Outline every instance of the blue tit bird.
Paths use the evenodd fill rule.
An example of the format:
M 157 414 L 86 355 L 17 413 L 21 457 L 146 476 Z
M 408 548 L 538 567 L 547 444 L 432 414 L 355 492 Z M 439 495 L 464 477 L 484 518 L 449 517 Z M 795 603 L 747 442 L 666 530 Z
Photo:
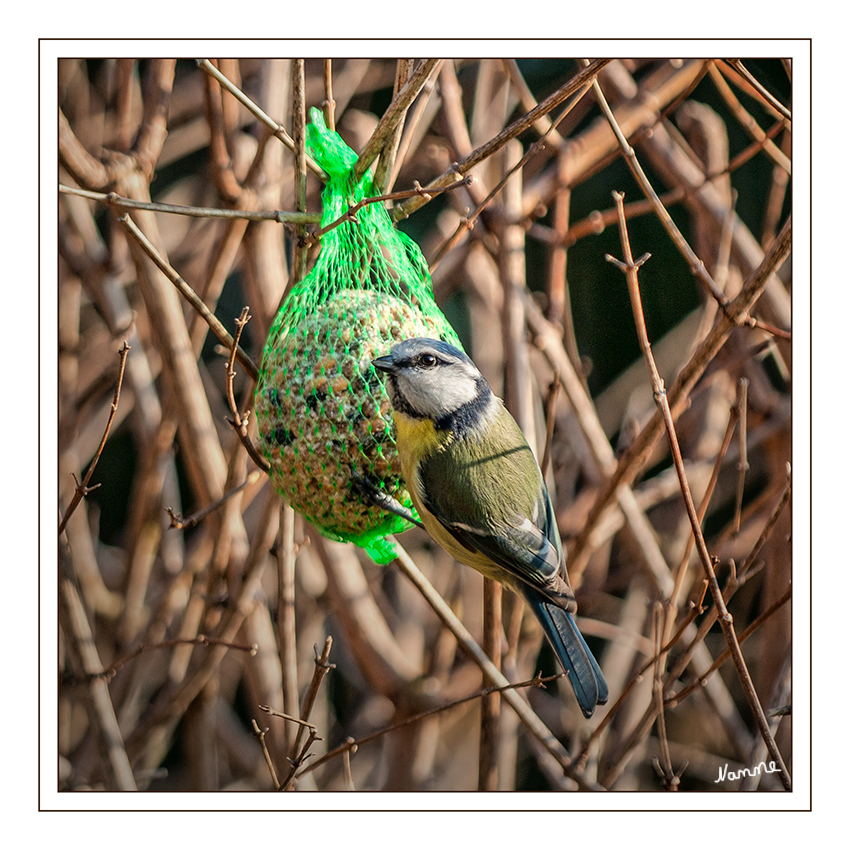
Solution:
M 585 718 L 608 699 L 608 688 L 602 673 L 573 618 L 577 605 L 569 583 L 551 501 L 538 465 L 519 426 L 467 355 L 443 341 L 415 338 L 396 344 L 388 355 L 372 360 L 374 367 L 386 374 L 397 432 L 397 444 L 402 470 L 412 502 L 430 535 L 459 561 L 512 589 L 525 600 L 539 621 L 569 680 Z

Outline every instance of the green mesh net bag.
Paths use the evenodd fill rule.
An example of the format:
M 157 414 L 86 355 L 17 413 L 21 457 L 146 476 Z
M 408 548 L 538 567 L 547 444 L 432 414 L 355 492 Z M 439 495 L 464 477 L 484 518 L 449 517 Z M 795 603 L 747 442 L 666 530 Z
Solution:
M 417 244 L 395 228 L 382 203 L 371 203 L 358 210 L 355 221 L 347 221 L 323 234 L 320 254 L 312 271 L 290 291 L 273 323 L 262 356 L 256 394 L 256 411 L 261 447 L 269 463 L 271 479 L 280 496 L 330 538 L 359 544 L 377 563 L 386 563 L 396 555 L 386 536 L 410 528 L 410 522 L 377 506 L 375 500 L 364 496 L 361 481 L 413 511 L 401 474 L 389 396 L 371 361 L 405 338 L 421 336 L 445 340 L 459 346 L 455 333 L 435 303 L 427 266 Z M 329 177 L 323 193 L 323 227 L 339 219 L 351 206 L 376 193 L 369 173 L 354 186 L 351 171 L 357 157 L 336 132 L 327 129 L 321 113 L 313 108 L 307 132 L 308 148 Z

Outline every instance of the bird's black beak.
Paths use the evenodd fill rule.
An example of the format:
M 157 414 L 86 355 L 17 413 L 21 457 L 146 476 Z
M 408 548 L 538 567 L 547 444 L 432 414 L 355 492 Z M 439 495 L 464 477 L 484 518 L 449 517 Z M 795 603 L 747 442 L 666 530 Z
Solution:
M 379 357 L 372 360 L 372 364 L 377 370 L 391 374 L 395 373 L 396 369 L 396 365 L 392 355 L 384 355 L 386 356 Z

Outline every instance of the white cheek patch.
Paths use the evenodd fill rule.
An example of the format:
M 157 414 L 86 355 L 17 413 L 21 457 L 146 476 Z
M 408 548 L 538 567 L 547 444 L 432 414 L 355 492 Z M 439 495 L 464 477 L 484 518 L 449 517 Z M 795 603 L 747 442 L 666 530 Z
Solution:
M 477 394 L 477 387 L 474 381 L 464 376 L 461 379 L 445 382 L 440 389 L 442 393 L 441 409 L 455 410 L 464 405 L 474 400 Z
M 465 374 L 457 375 L 439 370 L 425 374 L 419 373 L 412 378 L 403 374 L 399 376 L 399 388 L 403 396 L 416 411 L 429 418 L 437 419 L 476 399 L 477 389 L 475 381 Z

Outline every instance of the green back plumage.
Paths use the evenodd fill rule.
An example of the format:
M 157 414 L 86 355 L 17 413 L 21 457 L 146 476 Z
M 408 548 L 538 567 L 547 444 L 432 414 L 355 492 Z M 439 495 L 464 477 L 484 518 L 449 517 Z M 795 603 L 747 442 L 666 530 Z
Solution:
M 421 467 L 421 474 L 430 498 L 438 505 L 445 502 L 445 514 L 462 523 L 479 528 L 502 526 L 520 509 L 529 513 L 533 510 L 540 488 L 539 469 L 525 437 L 499 401 L 500 411 L 486 429 L 473 429 L 460 438 L 454 436 L 444 440 L 440 446 Z M 484 492 L 494 497 L 485 504 L 476 494 Z

